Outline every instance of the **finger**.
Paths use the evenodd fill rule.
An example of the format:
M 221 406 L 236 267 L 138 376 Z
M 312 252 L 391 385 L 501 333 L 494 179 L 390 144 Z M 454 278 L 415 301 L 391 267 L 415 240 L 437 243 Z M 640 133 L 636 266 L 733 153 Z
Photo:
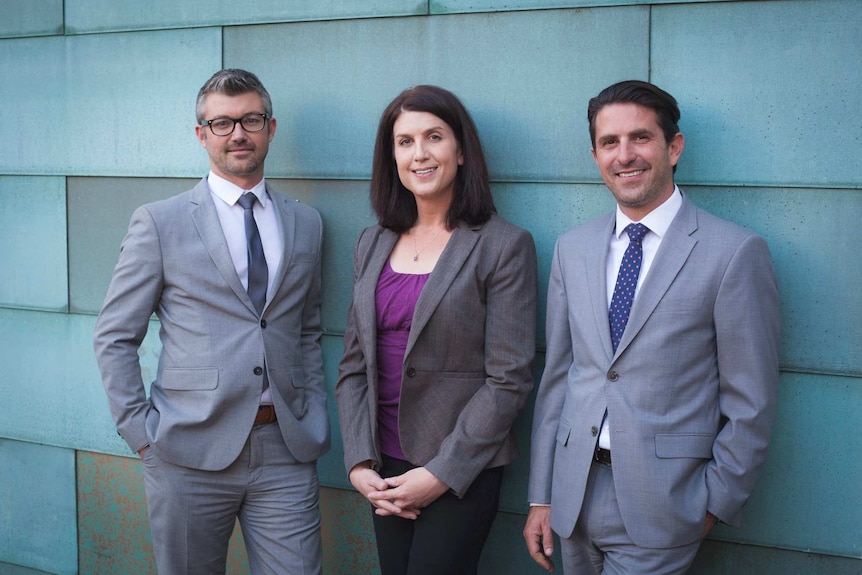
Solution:
M 546 557 L 542 551 L 538 551 L 531 554 L 531 556 L 537 564 L 546 570 L 550 572 L 554 572 L 554 565 L 552 561 L 547 557 Z

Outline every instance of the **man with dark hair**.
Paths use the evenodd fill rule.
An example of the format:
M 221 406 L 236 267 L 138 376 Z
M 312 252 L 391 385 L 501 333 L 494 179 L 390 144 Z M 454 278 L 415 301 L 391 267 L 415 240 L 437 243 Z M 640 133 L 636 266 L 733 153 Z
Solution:
M 531 507 L 523 534 L 534 561 L 552 571 L 553 531 L 560 535 L 564 572 L 568 575 L 611 574 L 681 575 L 691 566 L 700 543 L 718 520 L 736 526 L 765 459 L 777 402 L 779 338 L 779 300 L 768 248 L 762 237 L 696 208 L 674 183 L 673 172 L 685 146 L 675 99 L 648 82 L 628 81 L 610 86 L 590 101 L 588 111 L 593 157 L 618 206 L 616 210 L 560 236 L 553 257 L 548 296 L 546 365 L 537 396 L 533 426 L 529 496 Z
M 320 574 L 322 563 L 316 460 L 328 450 L 330 441 L 320 342 L 320 296 L 322 223 L 318 212 L 272 189 L 264 179 L 264 161 L 277 127 L 269 94 L 254 74 L 230 68 L 216 73 L 201 89 L 197 101 L 196 135 L 210 158 L 210 173 L 191 190 L 169 199 L 142 206 L 134 212 L 95 331 L 94 346 L 114 421 L 130 448 L 141 455 L 156 562 L 160 575 L 224 573 L 229 540 L 237 518 L 242 528 L 252 574 Z M 161 350 L 157 375 L 147 398 L 137 353 L 154 311 L 160 321 Z

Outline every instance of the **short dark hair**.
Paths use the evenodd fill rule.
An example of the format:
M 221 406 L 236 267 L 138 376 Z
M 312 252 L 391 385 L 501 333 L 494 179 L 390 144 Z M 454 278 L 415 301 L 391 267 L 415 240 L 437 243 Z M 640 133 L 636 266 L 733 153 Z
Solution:
M 206 97 L 212 93 L 219 93 L 231 96 L 236 96 L 252 92 L 257 93 L 261 98 L 264 108 L 264 112 L 268 117 L 272 117 L 272 105 L 270 95 L 255 74 L 241 69 L 224 69 L 215 73 L 199 90 L 196 101 L 196 117 L 198 124 L 205 120 L 203 116 L 205 111 Z
M 395 163 L 393 129 L 396 121 L 402 112 L 410 111 L 431 113 L 441 119 L 453 130 L 463 157 L 463 162 L 457 172 L 454 185 L 454 197 L 447 215 L 447 228 L 453 229 L 461 222 L 473 225 L 485 223 L 496 211 L 490 189 L 487 167 L 478 132 L 472 119 L 460 100 L 452 93 L 440 87 L 429 85 L 419 85 L 403 91 L 384 110 L 379 123 L 374 149 L 370 195 L 371 205 L 381 226 L 398 233 L 406 232 L 416 223 L 417 211 L 415 200 L 411 192 L 401 183 Z
M 646 107 L 655 111 L 659 125 L 663 132 L 666 141 L 668 144 L 679 131 L 678 123 L 680 118 L 680 112 L 674 97 L 656 86 L 647 82 L 635 80 L 627 80 L 612 85 L 606 88 L 589 101 L 587 114 L 592 148 L 595 148 L 595 120 L 598 113 L 602 108 L 610 104 L 631 103 Z

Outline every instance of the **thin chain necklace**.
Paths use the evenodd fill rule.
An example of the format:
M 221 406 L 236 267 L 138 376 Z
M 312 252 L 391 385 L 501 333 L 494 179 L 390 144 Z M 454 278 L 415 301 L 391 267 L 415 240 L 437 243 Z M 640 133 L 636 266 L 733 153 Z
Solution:
M 411 259 L 415 262 L 417 262 L 419 258 L 419 255 L 435 241 L 441 230 L 438 226 L 437 230 L 431 238 L 421 249 L 417 249 L 416 238 L 416 233 L 417 229 L 415 228 L 410 232 L 413 238 L 414 250 L 414 255 Z

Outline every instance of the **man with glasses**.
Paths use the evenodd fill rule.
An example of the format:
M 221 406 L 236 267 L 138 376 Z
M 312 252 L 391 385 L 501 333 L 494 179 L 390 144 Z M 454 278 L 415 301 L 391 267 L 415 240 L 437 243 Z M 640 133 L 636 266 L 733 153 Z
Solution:
M 133 215 L 94 334 L 94 345 L 110 407 L 120 435 L 142 457 L 150 523 L 158 571 L 163 575 L 224 573 L 230 535 L 239 519 L 253 574 L 320 574 L 322 565 L 316 460 L 328 450 L 330 442 L 320 343 L 320 297 L 322 222 L 318 212 L 273 190 L 264 180 L 264 161 L 277 128 L 269 95 L 254 73 L 226 68 L 209 79 L 198 93 L 196 135 L 210 158 L 210 173 L 191 190 L 172 198 L 140 207 Z M 160 321 L 161 352 L 157 375 L 147 398 L 137 352 L 154 311 Z

